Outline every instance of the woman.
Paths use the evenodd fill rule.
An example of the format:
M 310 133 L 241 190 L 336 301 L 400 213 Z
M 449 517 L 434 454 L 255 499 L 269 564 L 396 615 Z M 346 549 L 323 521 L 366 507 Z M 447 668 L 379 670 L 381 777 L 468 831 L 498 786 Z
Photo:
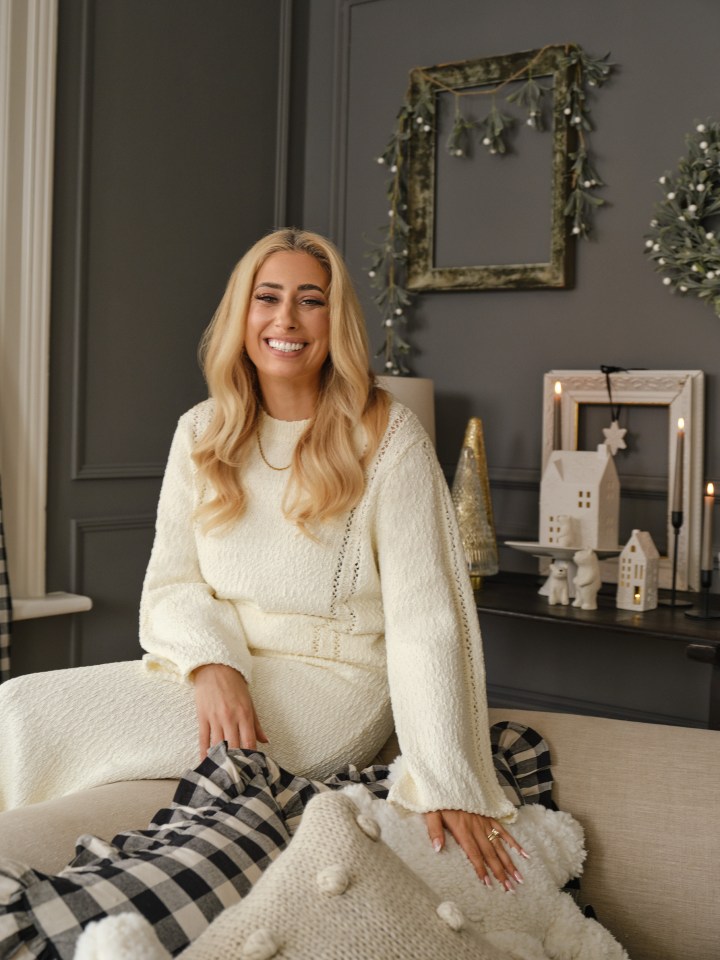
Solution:
M 156 538 L 143 589 L 140 636 L 145 663 L 115 664 L 18 679 L 2 696 L 16 744 L 37 735 L 27 717 L 28 698 L 49 700 L 61 677 L 67 710 L 62 725 L 64 739 L 82 737 L 83 747 L 72 788 L 127 777 L 178 775 L 188 765 L 189 740 L 198 733 L 201 755 L 222 739 L 232 747 L 266 750 L 283 768 L 319 779 L 349 763 L 365 766 L 385 742 L 394 721 L 403 754 L 388 799 L 425 816 L 431 843 L 441 851 L 449 828 L 488 886 L 492 875 L 508 891 L 521 880 L 505 846 L 523 852 L 502 825 L 515 816 L 494 775 L 490 751 L 479 628 L 448 490 L 430 443 L 415 417 L 374 385 L 361 312 L 343 261 L 328 240 L 299 230 L 280 230 L 257 242 L 237 265 L 202 345 L 210 398 L 179 419 L 159 501 Z M 18 749 L 0 777 L 29 780 Z M 147 739 L 147 729 L 174 729 L 173 743 Z M 61 771 L 53 770 L 56 793 L 69 792 Z M 103 754 L 88 759 L 88 741 L 102 745 Z M 114 738 L 114 753 L 107 758 L 107 735 Z

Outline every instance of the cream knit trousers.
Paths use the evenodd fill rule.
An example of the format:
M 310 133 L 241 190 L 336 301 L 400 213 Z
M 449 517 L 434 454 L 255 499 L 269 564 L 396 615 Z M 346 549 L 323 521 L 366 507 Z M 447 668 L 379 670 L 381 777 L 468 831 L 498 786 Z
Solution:
M 197 722 L 192 684 L 177 681 L 158 671 L 149 671 L 141 660 L 29 674 L 0 685 L 0 810 L 35 803 L 105 783 L 131 779 L 175 778 L 199 762 Z M 251 695 L 270 743 L 258 747 L 291 772 L 321 780 L 351 762 L 360 767 L 368 765 L 392 731 L 392 719 L 384 674 L 328 661 L 322 666 L 308 658 L 254 656 Z

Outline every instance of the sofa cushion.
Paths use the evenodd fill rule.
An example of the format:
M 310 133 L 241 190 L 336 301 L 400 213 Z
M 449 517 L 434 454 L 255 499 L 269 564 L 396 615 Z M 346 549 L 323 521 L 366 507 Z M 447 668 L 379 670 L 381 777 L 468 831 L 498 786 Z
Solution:
M 31 864 L 36 870 L 45 873 L 55 873 L 67 865 L 74 856 L 76 840 L 82 833 L 111 838 L 117 833 L 149 823 L 153 816 L 160 808 L 168 805 L 177 786 L 178 780 L 144 780 L 140 781 L 123 781 L 79 791 L 73 795 L 13 809 L 0 814 L 0 857 Z
M 702 960 L 717 956 L 720 939 L 720 869 L 720 833 L 716 824 L 720 791 L 720 731 L 583 716 L 491 708 L 490 719 L 507 718 L 537 727 L 547 739 L 552 756 L 556 803 L 579 820 L 585 829 L 589 853 L 582 879 L 583 897 L 595 907 L 599 921 L 622 941 L 633 960 L 657 960 L 662 957 Z

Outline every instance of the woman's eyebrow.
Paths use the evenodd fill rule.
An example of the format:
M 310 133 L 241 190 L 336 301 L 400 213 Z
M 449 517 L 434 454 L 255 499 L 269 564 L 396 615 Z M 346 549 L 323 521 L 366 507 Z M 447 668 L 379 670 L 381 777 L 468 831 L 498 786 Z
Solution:
M 280 283 L 268 281 L 263 281 L 258 284 L 255 289 L 259 289 L 261 287 L 269 287 L 273 289 L 284 290 L 284 285 Z M 299 284 L 297 289 L 301 291 L 311 290 L 315 290 L 325 294 L 325 291 L 319 286 L 311 283 Z

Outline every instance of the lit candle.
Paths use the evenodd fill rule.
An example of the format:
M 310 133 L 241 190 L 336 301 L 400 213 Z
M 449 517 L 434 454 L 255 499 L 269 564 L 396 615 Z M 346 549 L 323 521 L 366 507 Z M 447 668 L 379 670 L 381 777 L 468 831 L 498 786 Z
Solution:
M 675 459 L 674 479 L 672 497 L 672 512 L 679 513 L 683 511 L 683 462 L 684 440 L 684 418 L 679 418 L 677 424 L 677 435 Z
M 701 562 L 701 570 L 705 572 L 711 572 L 713 567 L 712 558 L 712 518 L 714 502 L 714 487 L 713 483 L 708 483 L 704 500 L 703 524 L 702 539 Z
M 557 450 L 562 449 L 562 436 L 561 413 L 562 387 L 560 381 L 556 381 L 554 385 L 553 429 L 553 450 Z

